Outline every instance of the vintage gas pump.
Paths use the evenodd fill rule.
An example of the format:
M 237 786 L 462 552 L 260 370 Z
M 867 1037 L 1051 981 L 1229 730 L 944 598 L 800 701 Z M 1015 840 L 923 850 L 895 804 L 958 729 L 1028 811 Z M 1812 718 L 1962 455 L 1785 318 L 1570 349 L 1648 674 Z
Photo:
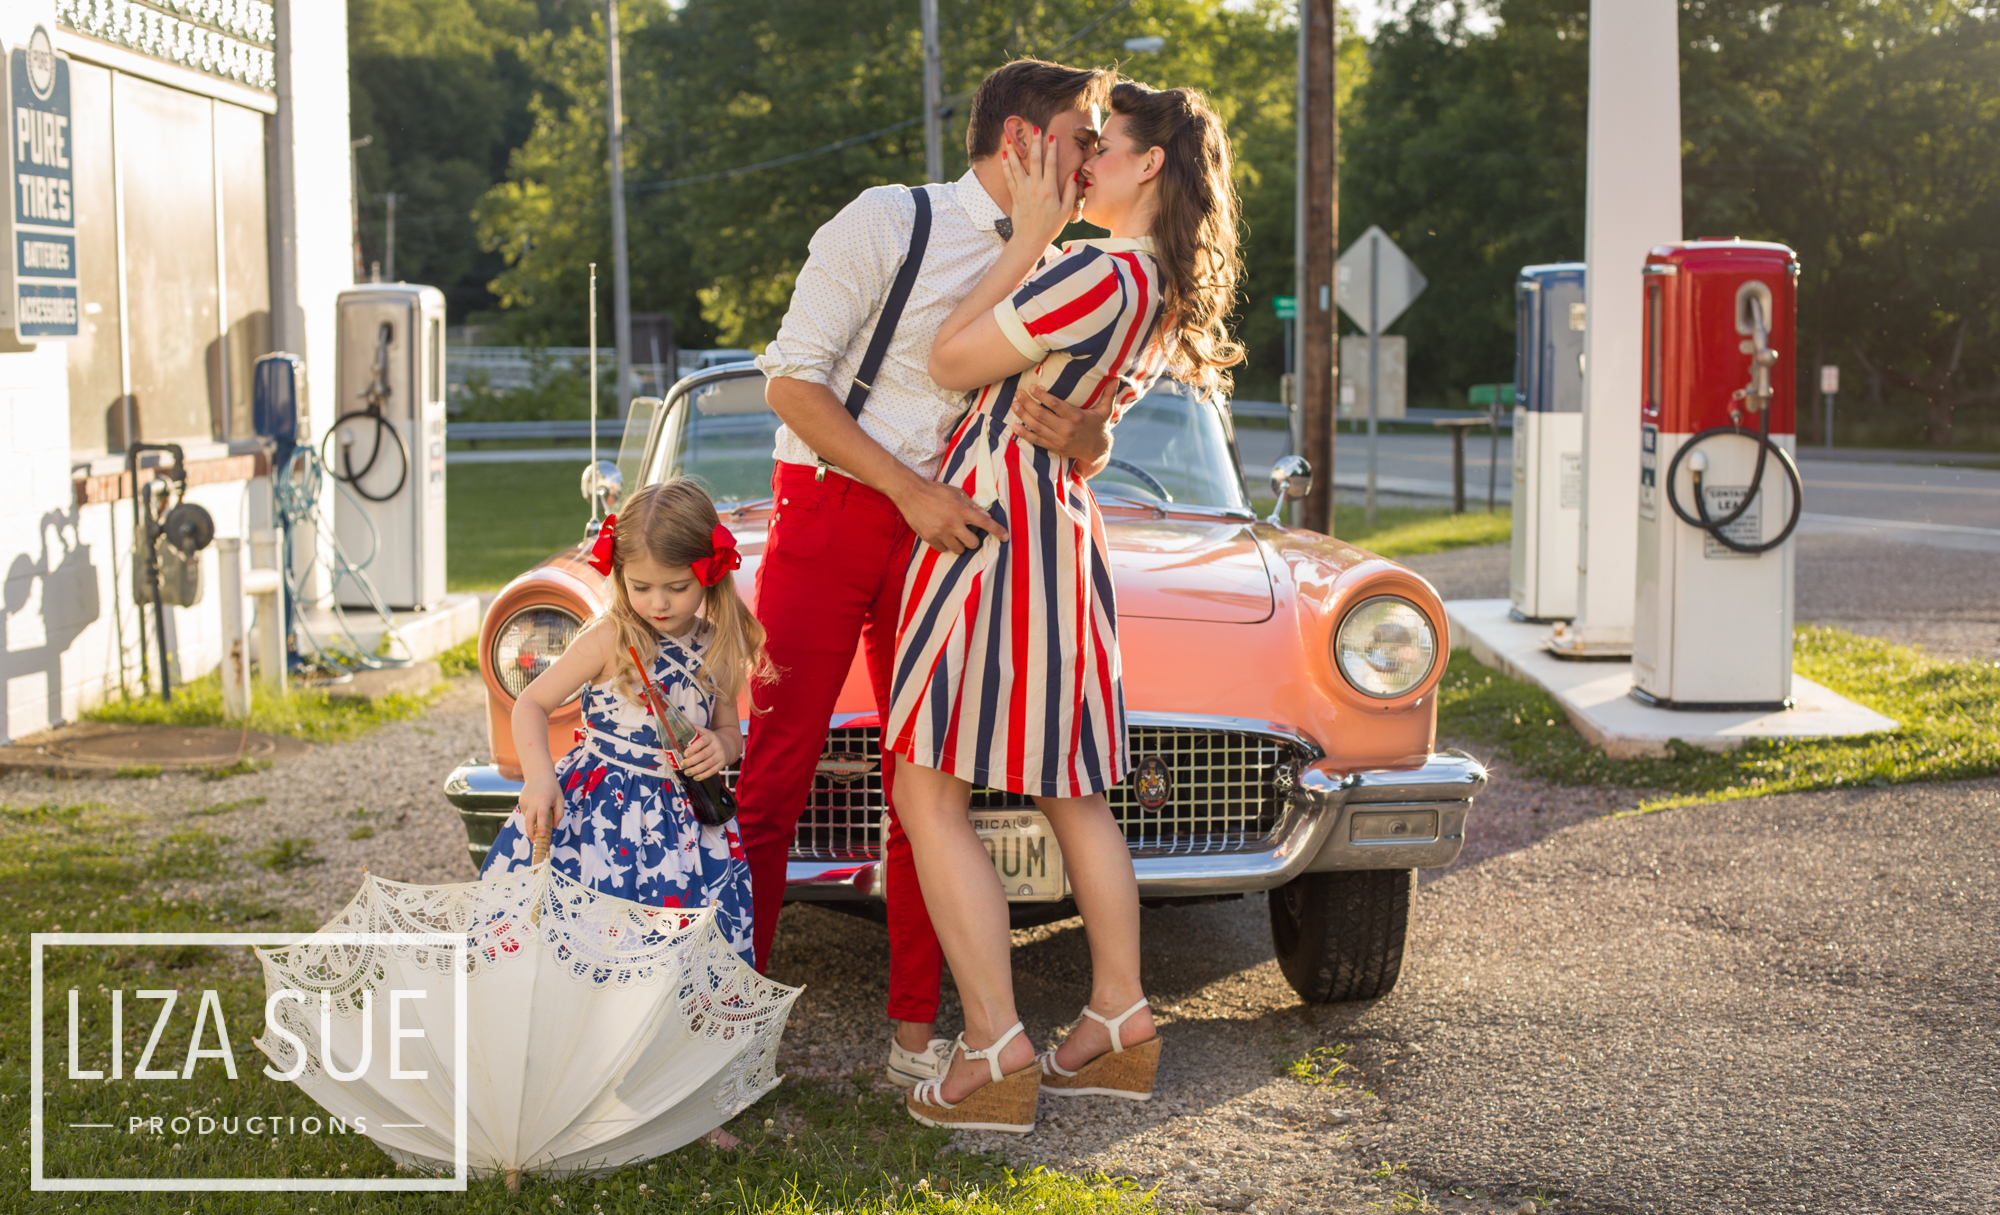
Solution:
M 436 287 L 395 283 L 355 286 L 338 294 L 337 385 L 341 414 L 321 442 L 320 461 L 329 477 L 341 485 L 333 501 L 338 544 L 391 609 L 426 609 L 441 601 L 445 593 L 444 459 L 445 423 L 445 301 Z M 343 607 L 371 606 L 374 601 L 358 578 L 337 577 L 334 595 Z
M 1790 706 L 1794 580 L 1792 535 L 1802 510 L 1802 486 L 1791 451 L 1795 445 L 1794 381 L 1797 256 L 1783 244 L 1704 239 L 1653 248 L 1643 270 L 1643 368 L 1633 697 L 1661 707 L 1694 710 L 1771 710 Z
M 1511 616 L 1536 622 L 1568 620 L 1576 614 L 1579 527 L 1583 490 L 1582 419 L 1585 318 L 1585 266 L 1579 262 L 1523 267 L 1517 280 L 1517 323 L 1513 452 L 1513 507 L 1510 562 Z

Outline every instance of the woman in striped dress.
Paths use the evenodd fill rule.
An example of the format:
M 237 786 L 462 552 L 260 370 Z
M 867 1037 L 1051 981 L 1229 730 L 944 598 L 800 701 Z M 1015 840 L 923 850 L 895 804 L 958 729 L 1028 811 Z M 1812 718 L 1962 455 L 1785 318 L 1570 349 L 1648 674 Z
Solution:
M 1242 355 L 1222 331 L 1236 279 L 1235 204 L 1223 127 L 1197 92 L 1118 84 L 1096 154 L 1072 180 L 1061 181 L 1044 131 L 1004 147 L 1014 230 L 997 265 L 940 329 L 928 369 L 943 388 L 974 390 L 973 407 L 948 444 L 939 476 L 991 513 L 1006 535 L 956 555 L 918 546 L 907 573 L 886 746 L 899 756 L 895 811 L 912 841 L 920 881 L 965 1008 L 966 1028 L 947 1076 L 918 1086 L 907 1100 L 911 1114 L 932 1125 L 1031 1130 L 1037 1092 L 1149 1097 L 1158 1048 L 1139 982 L 1137 890 L 1126 842 L 1104 796 L 1128 765 L 1114 599 L 1103 524 L 1086 480 L 1105 465 L 1057 455 L 1029 387 L 1107 428 L 1165 372 L 1212 392 Z M 1014 1015 L 1005 892 L 966 815 L 975 784 L 1032 796 L 1054 827 L 1093 951 L 1094 981 L 1089 1007 L 1062 1046 L 1037 1058 Z M 1081 215 L 1112 235 L 1047 249 L 1081 204 Z

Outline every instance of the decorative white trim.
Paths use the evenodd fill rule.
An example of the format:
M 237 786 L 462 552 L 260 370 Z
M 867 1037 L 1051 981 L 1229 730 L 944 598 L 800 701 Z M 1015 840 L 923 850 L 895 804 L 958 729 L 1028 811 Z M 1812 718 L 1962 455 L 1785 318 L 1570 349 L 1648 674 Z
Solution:
M 160 7 L 137 0 L 56 0 L 58 26 L 206 76 L 229 80 L 267 93 L 276 91 L 274 7 L 259 0 L 154 0 Z M 206 24 L 196 24 L 167 13 L 166 8 L 196 16 Z
M 268 114 L 276 114 L 277 100 L 275 94 L 189 68 L 183 67 L 65 28 L 55 32 L 54 42 L 57 50 L 73 60 L 90 63 L 125 74 Z
M 1152 236 L 1134 238 L 1117 238 L 1113 237 L 1093 238 L 1084 238 L 1067 242 L 1063 247 L 1065 252 L 1081 247 L 1090 246 L 1109 252 L 1134 251 L 1144 252 L 1149 255 L 1156 255 L 1155 245 Z
M 1011 295 L 995 306 L 993 315 L 1002 332 L 1019 354 L 1035 362 L 1039 363 L 1048 353 L 1031 334 L 1020 317 Z

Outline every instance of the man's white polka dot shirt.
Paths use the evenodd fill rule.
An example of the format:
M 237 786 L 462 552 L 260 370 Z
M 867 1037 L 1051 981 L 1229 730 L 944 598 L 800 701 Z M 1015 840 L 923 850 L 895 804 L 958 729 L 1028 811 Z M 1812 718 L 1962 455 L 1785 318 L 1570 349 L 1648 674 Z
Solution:
M 918 277 L 859 420 L 861 429 L 901 462 L 927 478 L 932 477 L 953 428 L 968 406 L 969 394 L 942 389 L 928 376 L 927 363 L 939 327 L 997 260 L 1004 244 L 994 225 L 1005 215 L 970 170 L 956 182 L 928 185 L 933 219 L 928 248 Z M 756 362 L 767 377 L 784 377 L 821 384 L 845 401 L 895 276 L 907 254 L 916 206 L 909 187 L 897 185 L 868 189 L 816 232 L 777 337 Z M 777 431 L 774 456 L 778 461 L 811 465 L 817 455 L 786 426 Z

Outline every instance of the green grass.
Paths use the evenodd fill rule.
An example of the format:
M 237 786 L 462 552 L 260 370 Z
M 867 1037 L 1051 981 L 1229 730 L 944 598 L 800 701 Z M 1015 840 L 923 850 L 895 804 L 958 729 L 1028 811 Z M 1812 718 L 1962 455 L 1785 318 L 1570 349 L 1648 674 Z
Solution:
M 215 782 L 264 770 L 272 766 L 271 762 L 249 757 L 245 757 L 225 765 L 213 765 L 200 770 L 200 774 L 205 781 Z
M 0 1170 L 0 1210 L 31 1213 L 84 1208 L 162 1215 L 263 1215 L 268 1212 L 584 1215 L 593 1211 L 755 1213 L 965 1212 L 980 1215 L 1106 1215 L 1153 1210 L 1152 1202 L 1126 1182 L 1039 1171 L 1013 1175 L 995 1157 L 954 1151 L 950 1134 L 917 1126 L 900 1110 L 900 1095 L 851 1081 L 786 1083 L 729 1124 L 745 1146 L 726 1153 L 698 1143 L 648 1163 L 587 1180 L 526 1180 L 520 1195 L 509 1195 L 499 1179 L 472 1182 L 466 1194 L 35 1194 L 28 1191 L 29 1089 L 29 932 L 62 930 L 107 932 L 310 931 L 299 915 L 252 903 L 166 899 L 144 886 L 166 860 L 177 873 L 220 873 L 236 866 L 219 837 L 185 832 L 156 852 L 143 852 L 123 833 L 122 820 L 100 805 L 0 807 L 0 1023 L 0 1143 L 9 1147 L 9 1167 Z M 264 1059 L 248 1040 L 262 1019 L 264 980 L 244 948 L 54 947 L 45 951 L 44 1080 L 47 1087 L 47 1170 L 51 1176 L 279 1176 L 319 1178 L 392 1175 L 391 1161 L 363 1138 L 188 1136 L 184 1150 L 173 1150 L 171 1138 L 67 1130 L 69 1122 L 121 1122 L 129 1116 L 308 1116 L 322 1113 L 301 1091 L 261 1075 Z M 203 989 L 219 993 L 240 1079 L 230 1082 L 218 1060 L 203 1060 L 189 1080 L 137 1081 L 130 1076 L 160 1003 L 135 999 L 137 988 L 181 990 L 152 1067 L 182 1065 Z M 123 1080 L 68 1080 L 66 991 L 80 992 L 80 1066 L 103 1066 L 110 988 L 124 989 L 127 1069 Z M 202 1045 L 215 1047 L 212 1019 Z
M 1378 507 L 1376 525 L 1366 524 L 1365 506 L 1336 503 L 1333 533 L 1337 538 L 1387 558 L 1395 559 L 1465 547 L 1508 543 L 1511 537 L 1511 512 L 1504 504 L 1490 515 L 1484 509 L 1483 504 L 1472 506 L 1463 514 L 1454 514 L 1447 509 L 1410 507 Z M 1269 514 L 1276 499 L 1266 495 L 1253 499 L 1252 507 L 1259 519 Z
M 450 591 L 496 590 L 554 552 L 580 540 L 590 512 L 580 493 L 579 478 L 588 454 L 580 449 L 575 461 L 458 465 L 447 467 L 447 584 Z
M 296 869 L 324 863 L 324 858 L 314 855 L 315 844 L 312 839 L 300 837 L 285 837 L 268 844 L 253 854 L 253 859 L 264 867 L 279 872 L 286 872 Z
M 1509 543 L 1511 535 L 1511 511 L 1505 506 L 1490 514 L 1481 507 L 1459 514 L 1437 509 L 1404 507 L 1378 507 L 1376 524 L 1371 527 L 1366 522 L 1365 506 L 1337 504 L 1335 508 L 1334 536 L 1387 558 L 1395 559 L 1459 548 Z
M 248 728 L 261 732 L 287 735 L 311 741 L 337 741 L 355 737 L 383 723 L 418 716 L 429 704 L 432 696 L 396 693 L 380 698 L 333 698 L 318 690 L 296 687 L 280 698 L 260 688 L 253 693 Z M 164 703 L 155 695 L 111 699 L 83 714 L 87 720 L 119 723 L 188 726 L 241 726 L 247 723 L 224 718 L 219 673 L 212 674 L 175 688 L 172 703 Z M 262 761 L 248 760 L 205 770 L 204 776 L 212 780 L 259 770 Z
M 443 677 L 447 679 L 478 673 L 478 639 L 476 634 L 436 656 Z M 417 727 L 422 732 L 430 732 L 422 727 Z
M 1285 1069 L 1287 1074 L 1307 1085 L 1343 1088 L 1346 1084 L 1336 1082 L 1336 1078 L 1344 1072 L 1356 1070 L 1343 1059 L 1349 1048 L 1345 1042 L 1329 1046 L 1316 1046 L 1305 1055 L 1289 1062 Z
M 1753 740 L 1732 752 L 1711 752 L 1674 740 L 1667 758 L 1611 760 L 1576 733 L 1552 698 L 1537 687 L 1485 668 L 1463 652 L 1453 655 L 1439 694 L 1439 733 L 1499 749 L 1526 775 L 1568 785 L 1613 785 L 1644 791 L 1639 812 L 1709 800 L 1804 790 L 1983 777 L 2000 772 L 2000 665 L 1938 660 L 1913 649 L 1829 628 L 1801 627 L 1795 636 L 1794 671 L 1900 722 L 1895 732 L 1841 739 Z

